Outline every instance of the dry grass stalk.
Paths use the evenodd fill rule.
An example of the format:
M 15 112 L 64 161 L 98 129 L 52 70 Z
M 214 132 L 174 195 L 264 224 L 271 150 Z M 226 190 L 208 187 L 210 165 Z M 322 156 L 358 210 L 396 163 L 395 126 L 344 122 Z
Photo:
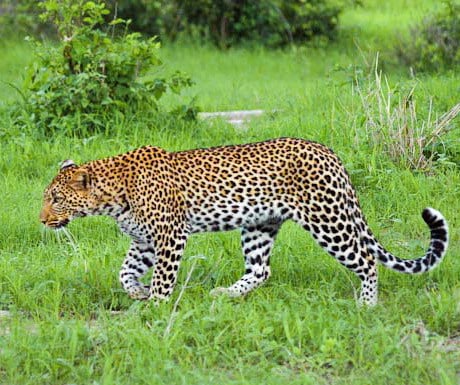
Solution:
M 163 337 L 164 338 L 168 337 L 170 334 L 175 320 L 177 315 L 177 311 L 179 303 L 183 295 L 197 263 L 197 259 L 195 259 L 188 273 L 184 283 L 174 304 L 166 327 L 164 332 Z
M 460 112 L 460 103 L 456 104 L 453 108 L 438 119 L 434 117 L 432 100 L 430 100 L 427 119 L 423 120 L 418 118 L 415 97 L 414 99 L 415 87 L 414 85 L 404 97 L 396 97 L 397 90 L 393 90 L 390 86 L 387 79 L 378 68 L 378 55 L 373 67 L 373 73 L 369 76 L 366 89 L 359 84 L 355 90 L 360 99 L 365 119 L 365 128 L 372 145 L 381 147 L 395 163 L 399 163 L 413 170 L 428 171 L 433 167 L 434 153 L 427 150 L 433 145 L 442 144 L 442 137 L 452 129 L 451 123 Z

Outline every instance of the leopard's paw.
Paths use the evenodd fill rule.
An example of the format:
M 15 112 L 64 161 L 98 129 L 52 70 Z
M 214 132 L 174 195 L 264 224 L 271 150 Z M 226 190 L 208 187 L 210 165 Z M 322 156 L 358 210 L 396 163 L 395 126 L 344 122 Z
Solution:
M 239 293 L 229 288 L 221 287 L 217 287 L 219 288 L 215 288 L 209 292 L 212 297 L 215 297 L 223 295 L 230 297 L 240 297 L 241 295 L 241 293 Z
M 213 297 L 216 297 L 222 295 L 228 295 L 228 289 L 223 287 L 217 287 L 219 288 L 215 288 L 210 291 L 210 295 Z
M 149 299 L 150 294 L 148 286 L 136 286 L 131 288 L 128 294 L 132 299 L 139 300 L 145 300 Z

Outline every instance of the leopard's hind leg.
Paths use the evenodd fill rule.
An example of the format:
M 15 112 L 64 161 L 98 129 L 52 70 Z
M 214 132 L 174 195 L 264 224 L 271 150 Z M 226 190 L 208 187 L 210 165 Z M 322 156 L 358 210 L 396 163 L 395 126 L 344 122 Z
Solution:
M 361 279 L 361 291 L 358 303 L 373 306 L 377 303 L 377 269 L 375 257 L 370 254 L 360 237 L 360 231 L 357 224 L 353 222 L 350 218 L 344 218 L 340 220 L 332 221 L 313 214 L 308 217 L 298 217 L 294 220 L 302 225 L 305 230 L 309 231 L 317 242 L 321 246 L 340 263 L 355 273 Z

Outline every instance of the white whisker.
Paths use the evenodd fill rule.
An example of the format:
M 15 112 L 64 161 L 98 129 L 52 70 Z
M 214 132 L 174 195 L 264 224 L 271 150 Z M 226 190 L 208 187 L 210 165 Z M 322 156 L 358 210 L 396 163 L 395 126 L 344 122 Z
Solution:
M 71 233 L 67 228 L 63 227 L 64 228 L 61 228 L 62 233 L 64 234 L 72 247 L 73 250 L 76 255 L 80 255 L 79 254 L 78 244 L 76 242 L 74 237 Z

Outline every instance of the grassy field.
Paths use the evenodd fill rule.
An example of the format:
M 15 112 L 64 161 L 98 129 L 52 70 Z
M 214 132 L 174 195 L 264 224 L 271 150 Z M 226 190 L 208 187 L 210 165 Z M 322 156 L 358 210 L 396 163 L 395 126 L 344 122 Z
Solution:
M 196 96 L 198 105 L 205 111 L 260 108 L 277 111 L 252 121 L 241 131 L 221 121 L 189 123 L 166 128 L 157 123 L 122 122 L 106 133 L 84 138 L 57 136 L 48 141 L 39 140 L 14 130 L 5 114 L 0 115 L 0 188 L 2 192 L 0 218 L 0 309 L 9 313 L 0 313 L 0 384 L 303 384 L 460 384 L 460 271 L 459 218 L 460 173 L 458 166 L 445 162 L 429 173 L 413 172 L 391 162 L 380 145 L 372 145 L 363 131 L 363 112 L 350 79 L 358 71 L 369 72 L 379 47 L 386 47 L 396 35 L 395 24 L 406 34 L 409 25 L 437 6 L 435 1 L 389 1 L 385 7 L 376 1 L 363 1 L 365 7 L 347 11 L 343 18 L 344 41 L 327 48 L 301 48 L 270 52 L 262 49 L 234 49 L 223 53 L 208 47 L 166 46 L 162 50 L 165 63 L 189 73 L 196 83 L 185 98 Z M 269 139 L 280 136 L 294 136 L 323 142 L 340 155 L 350 173 L 368 222 L 381 243 L 400 257 L 413 258 L 423 255 L 430 235 L 419 214 L 428 205 L 441 211 L 449 222 L 451 233 L 450 247 L 444 262 L 430 274 L 407 276 L 379 268 L 379 305 L 371 309 L 357 307 L 355 298 L 359 285 L 357 278 L 321 250 L 306 232 L 291 223 L 284 225 L 272 252 L 272 276 L 267 284 L 242 299 L 214 298 L 208 294 L 213 287 L 232 284 L 244 272 L 238 232 L 194 235 L 189 241 L 176 290 L 170 302 L 158 306 L 129 300 L 118 283 L 118 271 L 130 241 L 107 218 L 87 218 L 68 225 L 74 241 L 43 229 L 38 220 L 43 190 L 55 174 L 60 161 L 69 158 L 82 162 L 123 152 L 148 143 L 175 150 Z M 420 122 L 427 119 L 430 101 L 439 115 L 458 102 L 460 78 L 459 73 L 435 74 L 414 79 L 400 69 L 389 66 L 387 74 L 392 87 L 403 92 L 416 84 L 415 94 Z M 20 43 L 1 44 L 0 80 L 19 85 L 26 64 L 32 59 L 27 45 Z M 0 106 L 19 100 L 12 88 L 0 83 Z M 444 139 L 447 146 L 458 146 L 458 128 Z M 380 59 L 391 63 L 390 50 L 383 51 Z

